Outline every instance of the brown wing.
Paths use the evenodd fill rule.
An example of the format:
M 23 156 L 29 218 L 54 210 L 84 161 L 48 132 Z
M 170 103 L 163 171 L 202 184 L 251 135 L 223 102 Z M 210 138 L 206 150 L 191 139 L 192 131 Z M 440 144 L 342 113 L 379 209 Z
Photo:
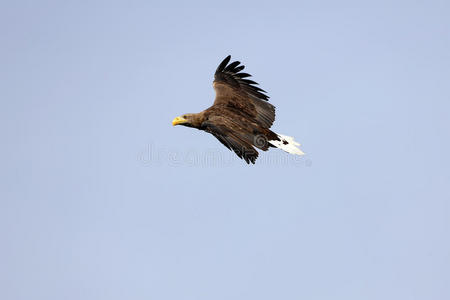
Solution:
M 245 66 L 236 61 L 229 64 L 231 56 L 227 56 L 218 67 L 215 73 L 215 78 L 213 85 L 216 92 L 216 97 L 213 105 L 221 105 L 225 107 L 233 108 L 245 113 L 248 118 L 256 122 L 264 128 L 270 128 L 275 119 L 275 107 L 271 104 L 267 102 L 269 98 L 261 88 L 257 87 L 257 83 L 251 80 L 245 78 L 252 76 L 246 73 L 241 72 Z
M 239 135 L 239 133 L 232 130 L 225 120 L 219 117 L 215 118 L 212 118 L 202 123 L 202 129 L 210 133 L 214 136 L 224 145 L 231 150 L 234 151 L 237 156 L 243 159 L 248 163 L 252 163 L 254 164 L 258 156 L 258 153 L 255 149 L 246 139 Z

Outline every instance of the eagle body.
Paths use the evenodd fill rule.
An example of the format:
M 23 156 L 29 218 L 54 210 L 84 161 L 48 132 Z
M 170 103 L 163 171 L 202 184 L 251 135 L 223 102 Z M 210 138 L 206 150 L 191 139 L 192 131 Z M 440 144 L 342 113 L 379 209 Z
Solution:
M 230 63 L 231 56 L 227 56 L 216 69 L 213 85 L 216 92 L 216 97 L 213 105 L 200 113 L 192 114 L 185 114 L 172 120 L 173 125 L 182 125 L 205 131 L 213 135 L 224 145 L 235 152 L 237 156 L 243 159 L 248 163 L 255 163 L 258 153 L 255 147 L 266 152 L 271 147 L 276 147 L 293 154 L 301 155 L 305 154 L 298 148 L 299 144 L 295 142 L 293 138 L 275 133 L 270 129 L 275 119 L 275 107 L 268 102 L 269 97 L 265 93 L 265 91 L 257 87 L 257 83 L 246 78 L 252 75 L 241 72 L 245 67 L 238 61 Z

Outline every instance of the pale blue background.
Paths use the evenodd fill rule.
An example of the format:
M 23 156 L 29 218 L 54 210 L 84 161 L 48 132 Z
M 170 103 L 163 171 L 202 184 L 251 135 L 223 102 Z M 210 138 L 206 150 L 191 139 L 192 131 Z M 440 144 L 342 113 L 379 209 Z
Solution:
M 3 1 L 0 7 L 0 97 L 1 101 L 0 300 L 32 299 L 206 299 L 347 299 L 450 299 L 450 5 L 448 1 L 263 1 L 253 2 L 51 1 Z M 276 149 L 262 155 L 254 167 L 239 160 L 210 135 L 192 129 L 170 126 L 172 118 L 183 113 L 199 111 L 211 105 L 214 95 L 211 84 L 214 70 L 227 54 L 244 62 L 278 108 L 274 131 L 295 136 L 308 156 L 298 160 Z M 202 160 L 209 155 L 224 158 L 213 163 Z

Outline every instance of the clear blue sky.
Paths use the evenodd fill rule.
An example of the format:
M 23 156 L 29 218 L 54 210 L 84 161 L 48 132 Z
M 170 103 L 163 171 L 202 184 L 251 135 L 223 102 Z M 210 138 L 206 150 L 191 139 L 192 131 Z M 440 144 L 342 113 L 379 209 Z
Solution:
M 449 1 L 270 1 L 246 2 L 62 1 L 3 1 L 0 5 L 0 130 L 1 134 L 0 247 L 0 298 L 5 300 L 94 299 L 216 300 L 329 299 L 357 300 L 450 299 L 450 7 Z M 278 108 L 274 131 L 296 137 L 307 155 L 299 160 L 277 149 L 261 154 L 255 166 L 249 166 L 234 156 L 209 134 L 183 127 L 171 127 L 172 118 L 183 113 L 200 111 L 212 104 L 214 93 L 211 85 L 215 68 L 228 53 L 245 64 Z

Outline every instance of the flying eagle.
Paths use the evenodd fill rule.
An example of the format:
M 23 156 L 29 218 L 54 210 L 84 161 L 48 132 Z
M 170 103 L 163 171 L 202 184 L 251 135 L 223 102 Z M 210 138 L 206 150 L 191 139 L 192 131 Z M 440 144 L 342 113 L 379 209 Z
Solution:
M 254 163 L 259 155 L 255 148 L 266 151 L 271 147 L 276 147 L 292 154 L 301 155 L 305 154 L 298 148 L 299 144 L 291 137 L 275 133 L 269 129 L 275 120 L 275 106 L 267 102 L 269 98 L 261 88 L 257 87 L 257 83 L 247 78 L 252 75 L 241 72 L 245 66 L 238 61 L 230 63 L 231 56 L 227 56 L 220 64 L 215 73 L 213 84 L 216 93 L 216 97 L 212 106 L 199 113 L 188 113 L 175 118 L 172 122 L 173 125 L 181 125 L 206 131 L 214 136 L 225 146 L 236 153 L 238 157 L 242 158 L 248 163 Z

